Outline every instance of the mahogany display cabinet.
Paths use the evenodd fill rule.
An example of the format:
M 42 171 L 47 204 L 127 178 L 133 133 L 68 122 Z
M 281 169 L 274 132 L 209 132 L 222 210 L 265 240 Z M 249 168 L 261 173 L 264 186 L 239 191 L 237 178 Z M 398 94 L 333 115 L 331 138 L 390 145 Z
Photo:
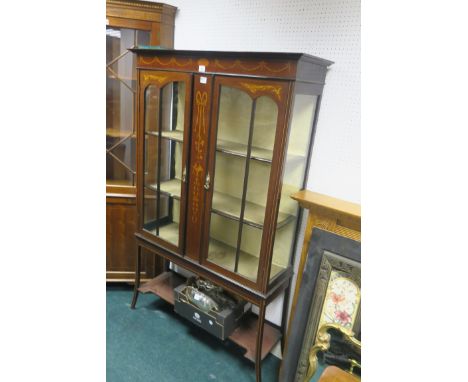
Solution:
M 131 49 L 136 54 L 138 75 L 137 98 L 137 198 L 138 220 L 136 235 L 138 247 L 135 289 L 132 307 L 136 304 L 139 291 L 152 292 L 173 303 L 173 287 L 182 281 L 166 267 L 166 271 L 140 287 L 141 249 L 146 250 L 222 287 L 226 290 L 258 306 L 258 317 L 253 315 L 230 336 L 231 340 L 248 350 L 245 356 L 255 362 L 257 381 L 261 378 L 260 362 L 280 339 L 285 325 L 284 313 L 281 327 L 265 322 L 266 305 L 286 291 L 285 311 L 287 307 L 287 296 L 293 271 L 292 265 L 300 215 L 298 203 L 290 198 L 291 194 L 303 188 L 306 182 L 314 134 L 327 68 L 332 62 L 305 54 L 166 50 L 142 47 Z
M 134 55 L 127 49 L 140 45 L 161 45 L 172 49 L 174 41 L 174 20 L 176 8 L 169 5 L 144 1 L 120 0 L 106 0 L 106 7 L 106 277 L 107 281 L 134 281 L 136 244 L 134 234 L 137 227 L 136 190 L 135 176 L 136 172 L 136 130 L 134 110 L 136 97 L 137 74 Z M 143 268 L 143 278 L 154 277 L 161 265 L 151 256 L 147 256 Z

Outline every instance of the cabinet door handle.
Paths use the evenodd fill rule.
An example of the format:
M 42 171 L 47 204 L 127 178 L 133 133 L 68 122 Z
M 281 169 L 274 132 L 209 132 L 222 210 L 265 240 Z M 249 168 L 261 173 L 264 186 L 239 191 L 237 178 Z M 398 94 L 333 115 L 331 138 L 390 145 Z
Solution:
M 205 179 L 204 189 L 205 188 L 207 190 L 209 190 L 210 186 L 210 176 L 208 172 Z
M 186 167 L 185 164 L 182 172 L 182 180 L 181 178 L 182 182 L 184 182 L 185 184 L 186 180 Z

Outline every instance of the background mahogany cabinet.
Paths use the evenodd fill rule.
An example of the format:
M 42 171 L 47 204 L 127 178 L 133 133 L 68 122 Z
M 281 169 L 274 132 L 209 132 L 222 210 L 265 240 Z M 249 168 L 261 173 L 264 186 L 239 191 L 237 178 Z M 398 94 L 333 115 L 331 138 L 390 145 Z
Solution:
M 138 223 L 136 235 L 140 253 L 142 248 L 214 282 L 259 307 L 259 314 L 254 323 L 254 356 L 257 366 L 282 334 L 264 321 L 267 303 L 289 288 L 292 271 L 292 261 L 299 219 L 299 207 L 290 195 L 305 186 L 317 116 L 327 68 L 332 62 L 308 55 L 292 53 L 258 53 L 163 50 L 148 48 L 131 49 L 137 53 L 138 82 L 137 185 Z M 173 273 L 167 271 L 139 289 L 153 292 L 170 300 L 172 283 L 168 281 Z M 234 341 L 248 348 L 247 344 L 238 333 Z M 138 296 L 139 280 L 137 274 L 133 307 Z M 263 330 L 269 333 L 270 344 L 263 342 Z
M 175 7 L 163 4 L 141 1 L 106 0 L 106 86 L 107 90 L 106 101 L 107 108 L 106 123 L 106 191 L 107 195 L 106 220 L 107 224 L 106 251 L 106 275 L 108 281 L 133 281 L 134 277 L 136 245 L 134 235 L 136 228 L 136 192 L 135 185 L 136 163 L 136 135 L 134 109 L 137 78 L 134 55 L 126 49 L 139 45 L 160 45 L 173 48 Z M 148 257 L 143 270 L 144 277 L 151 277 L 157 272 L 158 268 L 152 257 Z

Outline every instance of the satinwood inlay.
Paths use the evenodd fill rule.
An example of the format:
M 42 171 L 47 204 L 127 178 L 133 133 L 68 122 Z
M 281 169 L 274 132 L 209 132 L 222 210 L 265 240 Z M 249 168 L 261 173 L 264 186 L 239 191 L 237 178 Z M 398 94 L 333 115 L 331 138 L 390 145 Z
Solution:
M 202 163 L 205 144 L 206 126 L 206 117 L 205 115 L 208 96 L 206 92 L 197 91 L 195 100 L 197 112 L 194 129 L 195 141 L 194 143 L 196 152 L 196 157 L 197 161 L 192 165 L 192 170 L 194 181 L 192 204 L 192 222 L 196 223 L 198 220 L 200 201 L 202 191 L 203 173 L 204 167 L 203 169 Z

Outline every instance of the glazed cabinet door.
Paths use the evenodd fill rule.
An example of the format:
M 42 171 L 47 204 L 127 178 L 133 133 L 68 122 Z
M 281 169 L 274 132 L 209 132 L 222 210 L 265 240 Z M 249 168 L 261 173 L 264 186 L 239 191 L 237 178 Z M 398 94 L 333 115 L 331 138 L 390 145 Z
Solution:
M 184 249 L 186 197 L 187 191 L 187 171 L 188 151 L 187 144 L 189 137 L 191 78 L 191 74 L 145 70 L 139 72 L 139 103 L 140 107 L 138 127 L 139 141 L 138 185 L 140 189 L 139 196 L 139 229 L 147 238 L 172 251 L 181 254 Z
M 140 44 L 150 44 L 151 31 L 120 27 L 116 21 L 116 25 L 106 25 L 106 32 L 106 166 L 106 180 L 107 188 L 113 191 L 112 187 L 119 186 L 118 191 L 122 192 L 122 187 L 127 187 L 127 193 L 135 193 L 136 155 L 136 130 L 134 126 L 134 104 L 137 81 L 137 73 L 135 65 L 135 57 L 128 49 Z
M 281 150 L 286 132 L 286 114 L 289 91 L 289 83 L 285 82 L 226 77 L 219 76 L 214 79 L 213 96 L 212 127 L 210 131 L 210 154 L 208 169 L 205 176 L 206 202 L 204 222 L 203 261 L 206 266 L 257 289 L 261 289 L 267 270 L 270 266 L 271 240 L 270 233 L 277 206 L 275 190 L 278 189 L 282 156 Z M 281 224 L 289 217 L 280 215 L 278 218 Z M 272 272 L 280 272 L 279 267 Z

